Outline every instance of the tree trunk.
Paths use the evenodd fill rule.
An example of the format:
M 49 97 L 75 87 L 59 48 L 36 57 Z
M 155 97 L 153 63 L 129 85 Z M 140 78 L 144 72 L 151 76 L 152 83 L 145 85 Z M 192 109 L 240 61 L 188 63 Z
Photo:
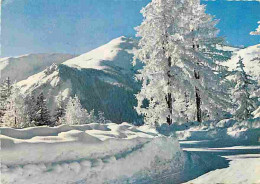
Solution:
M 168 107 L 170 114 L 170 116 L 169 114 L 167 118 L 167 122 L 170 126 L 173 122 L 172 119 L 173 103 L 172 105 L 173 101 L 171 92 L 168 92 L 167 97 L 166 95 L 166 99 Z M 167 73 L 168 78 L 168 82 L 167 85 L 170 86 L 171 86 L 171 82 L 170 81 L 171 77 L 172 77 L 170 73 L 171 61 L 171 57 L 168 57 L 168 61 L 169 71 Z
M 195 86 L 196 96 L 196 107 L 197 111 L 196 116 L 197 114 L 197 120 L 198 122 L 202 122 L 202 118 L 201 115 L 202 117 L 201 112 L 201 98 L 199 93 L 199 89 L 196 87 Z
M 170 126 L 173 122 L 172 118 L 173 108 L 173 100 L 172 96 L 171 91 L 168 91 L 167 95 L 165 97 L 169 112 L 169 114 L 166 119 L 167 119 L 167 122 Z M 170 87 L 171 85 L 171 77 L 172 77 L 170 73 L 170 70 L 172 62 L 171 60 L 172 60 L 171 56 L 168 56 L 167 63 L 168 61 L 168 68 L 169 66 L 167 73 L 168 79 L 167 86 Z M 168 34 L 166 29 L 165 31 L 165 35 L 164 33 L 165 39 L 165 41 L 163 41 L 163 51 L 166 56 L 167 50 L 166 52 L 165 43 L 167 46 L 168 42 Z M 165 27 L 165 28 L 167 27 L 164 21 Z M 165 15 L 163 15 L 165 21 Z
M 196 114 L 197 120 L 198 122 L 202 122 L 202 118 L 201 107 L 201 98 L 199 89 L 196 87 L 195 86 L 196 100 Z M 196 80 L 200 80 L 200 76 L 199 71 L 198 73 L 195 69 L 194 71 L 194 76 Z M 195 51 L 196 47 L 199 48 L 199 45 L 195 45 L 194 43 L 193 48 Z M 197 63 L 198 65 L 200 64 L 198 63 Z
M 173 122 L 172 121 L 172 97 L 171 93 L 168 93 L 166 99 L 168 107 L 170 114 L 167 118 L 167 122 L 170 126 Z

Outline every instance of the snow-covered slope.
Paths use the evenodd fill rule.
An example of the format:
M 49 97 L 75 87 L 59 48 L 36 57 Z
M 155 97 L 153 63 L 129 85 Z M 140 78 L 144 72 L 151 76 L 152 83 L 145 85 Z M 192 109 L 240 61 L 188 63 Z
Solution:
M 81 68 L 85 68 L 101 70 L 105 70 L 114 69 L 129 71 L 132 67 L 132 55 L 135 49 L 134 48 L 134 40 L 128 39 L 127 38 L 122 36 L 111 41 L 109 43 L 102 46 L 87 53 L 80 56 L 67 61 L 62 64 L 72 67 Z
M 133 108 L 135 106 L 136 102 L 134 95 L 139 88 L 137 83 L 134 80 L 134 74 L 136 70 L 131 64 L 136 44 L 134 40 L 123 37 L 120 37 L 92 51 L 64 62 L 60 65 L 53 65 L 44 71 L 32 76 L 25 80 L 18 83 L 26 94 L 33 93 L 37 94 L 42 90 L 49 101 L 49 105 L 53 110 L 54 106 L 54 101 L 59 92 L 62 91 L 66 100 L 70 96 L 78 95 L 83 106 L 88 110 L 103 111 L 106 118 L 119 123 L 125 121 L 132 122 L 138 118 L 137 114 Z
M 236 64 L 238 61 L 239 56 L 241 56 L 243 59 L 245 67 L 245 71 L 253 77 L 254 79 L 259 81 L 260 83 L 260 44 L 252 46 L 242 49 L 238 50 L 234 50 L 232 58 L 228 61 L 224 63 L 223 64 L 223 65 L 228 66 L 229 69 L 232 70 L 236 69 Z
M 67 54 L 29 54 L 27 55 L 12 57 L 0 58 L 0 70 L 1 74 L 0 76 L 0 80 L 5 78 L 9 76 L 12 81 L 17 81 L 17 82 L 25 79 L 29 77 L 30 76 L 42 71 L 47 67 L 53 64 L 53 63 L 57 63 L 58 64 L 63 62 L 74 57 L 73 55 Z

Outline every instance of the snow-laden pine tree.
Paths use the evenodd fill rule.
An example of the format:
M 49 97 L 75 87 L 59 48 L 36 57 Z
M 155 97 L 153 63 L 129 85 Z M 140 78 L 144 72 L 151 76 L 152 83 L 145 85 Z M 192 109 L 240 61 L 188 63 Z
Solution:
M 6 105 L 7 105 L 6 103 L 8 98 L 11 94 L 12 85 L 9 77 L 7 78 L 0 83 L 0 120 L 1 118 L 4 114 L 6 109 Z
M 45 99 L 44 95 L 42 91 L 37 98 L 36 103 L 36 116 L 35 121 L 37 122 L 35 122 L 37 126 L 50 125 L 52 124 L 50 115 L 46 102 L 46 97 Z
M 240 120 L 244 120 L 252 117 L 252 113 L 256 108 L 256 101 L 257 99 L 250 97 L 250 85 L 257 85 L 257 82 L 251 79 L 251 76 L 246 73 L 244 69 L 243 58 L 241 57 L 239 57 L 239 61 L 237 63 L 237 67 L 236 76 L 235 80 L 236 84 L 235 88 L 233 92 L 234 101 L 237 108 L 235 112 L 235 115 L 236 119 Z
M 100 111 L 98 113 L 98 118 L 95 119 L 97 119 L 97 123 L 104 124 L 111 123 L 111 121 L 106 119 L 104 115 L 104 112 Z
M 35 95 L 29 94 L 31 95 L 26 96 L 25 100 L 26 106 L 26 110 L 28 115 L 29 121 L 32 125 L 33 124 L 36 122 L 37 118 L 37 102 L 34 96 Z
M 87 123 L 97 123 L 98 121 L 97 117 L 95 115 L 94 109 L 92 110 L 88 113 L 87 119 Z
M 10 96 L 12 87 L 11 81 L 9 77 L 8 77 L 1 83 L 0 88 L 0 97 L 1 101 L 4 101 L 5 100 Z
M 86 109 L 82 108 L 82 106 L 78 97 L 75 94 L 75 97 L 73 98 L 70 97 L 68 102 L 66 106 L 65 113 L 65 117 L 64 115 L 63 121 L 65 124 L 74 125 L 86 124 L 88 115 L 88 113 Z
M 17 85 L 14 84 L 11 89 L 10 94 L 6 101 L 6 108 L 5 113 L 2 119 L 4 124 L 9 127 L 18 128 L 22 128 L 30 126 L 29 124 L 30 124 L 27 112 L 25 106 L 26 108 L 25 100 L 24 102 L 25 97 L 21 94 L 20 89 Z
M 65 105 L 64 100 L 62 94 L 63 93 L 59 93 L 59 94 L 56 99 L 56 106 L 54 114 L 54 120 L 56 123 L 57 124 L 62 124 L 62 122 L 61 122 L 63 117 L 65 114 Z
M 223 108 L 227 108 L 227 97 L 220 85 L 220 76 L 216 74 L 219 66 L 212 60 L 209 47 L 223 42 L 223 40 L 216 37 L 218 31 L 215 27 L 217 21 L 213 20 L 212 16 L 205 13 L 205 6 L 200 4 L 200 0 L 152 0 L 141 12 L 144 17 L 142 24 L 136 28 L 137 32 L 137 36 L 141 38 L 139 42 L 139 48 L 135 54 L 135 58 L 143 62 L 145 66 L 139 72 L 136 76 L 137 79 L 142 81 L 142 87 L 140 92 L 136 95 L 138 102 L 136 109 L 138 113 L 145 115 L 145 122 L 152 125 L 164 123 L 172 124 L 174 121 L 178 120 L 181 115 L 180 110 L 181 109 L 179 101 L 188 100 L 190 104 L 187 110 L 196 115 L 196 121 L 202 121 L 202 111 L 206 112 L 210 118 L 220 117 Z

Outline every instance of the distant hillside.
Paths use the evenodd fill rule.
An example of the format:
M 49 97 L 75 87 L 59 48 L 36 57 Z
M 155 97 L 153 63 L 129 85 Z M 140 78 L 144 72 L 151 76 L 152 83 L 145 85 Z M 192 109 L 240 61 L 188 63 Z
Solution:
M 0 73 L 1 71 L 0 81 L 8 77 L 13 81 L 17 81 L 17 82 L 25 79 L 32 75 L 33 75 L 42 71 L 53 64 L 54 63 L 59 64 L 65 61 L 74 57 L 76 57 L 75 56 L 68 54 L 30 54 L 26 55 L 13 57 L 0 58 Z
M 131 122 L 135 121 L 138 117 L 134 109 L 136 105 L 136 100 L 134 96 L 140 87 L 134 79 L 134 75 L 137 68 L 135 68 L 131 65 L 136 43 L 134 40 L 123 37 L 120 37 L 94 50 L 82 55 L 64 62 L 60 65 L 53 65 L 47 69 L 24 80 L 18 83 L 26 94 L 33 93 L 37 94 L 42 90 L 49 101 L 49 107 L 54 110 L 55 106 L 55 98 L 61 91 L 65 100 L 70 96 L 78 95 L 83 106 L 88 110 L 103 111 L 106 117 L 114 122 L 119 123 L 126 121 Z

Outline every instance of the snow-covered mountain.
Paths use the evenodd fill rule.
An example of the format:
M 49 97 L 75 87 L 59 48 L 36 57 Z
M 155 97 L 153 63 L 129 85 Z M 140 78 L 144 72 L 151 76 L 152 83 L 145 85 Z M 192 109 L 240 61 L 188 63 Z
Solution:
M 236 64 L 240 55 L 243 59 L 243 62 L 245 66 L 245 71 L 249 74 L 256 80 L 260 83 L 260 44 L 252 46 L 242 49 L 237 49 L 233 51 L 233 55 L 231 59 L 224 63 L 223 64 L 223 65 L 228 66 L 229 69 L 232 70 L 236 69 L 237 64 Z
M 55 63 L 59 64 L 65 61 L 74 57 L 76 57 L 74 55 L 66 54 L 30 54 L 26 55 L 13 57 L 0 58 L 0 70 L 1 74 L 0 76 L 0 80 L 4 79 L 8 77 L 13 81 L 17 81 L 17 82 L 25 79 L 32 75 L 33 75 L 42 71 L 47 67 L 51 66 L 54 62 Z
M 49 107 L 53 110 L 55 106 L 54 100 L 61 91 L 65 100 L 70 96 L 78 95 L 83 106 L 88 110 L 103 111 L 106 118 L 118 123 L 123 121 L 132 122 L 139 118 L 138 117 L 133 107 L 136 105 L 136 100 L 134 96 L 140 88 L 139 84 L 134 81 L 134 75 L 136 71 L 140 66 L 134 67 L 132 65 L 133 54 L 138 41 L 124 37 L 119 37 L 100 47 L 91 51 L 74 58 L 68 60 L 59 65 L 53 65 L 41 72 L 31 76 L 29 78 L 18 83 L 22 87 L 22 91 L 27 94 L 33 93 L 37 94 L 42 91 L 43 91 L 49 102 Z M 260 62 L 259 64 L 260 44 L 243 49 L 228 47 L 222 49 L 234 52 L 232 58 L 223 64 L 231 70 L 235 69 L 239 56 L 243 57 L 246 70 L 250 74 L 255 78 L 259 80 Z
M 119 123 L 124 121 L 133 122 L 138 117 L 133 107 L 137 104 L 134 95 L 139 88 L 138 85 L 134 79 L 134 74 L 137 68 L 132 66 L 132 59 L 136 44 L 134 40 L 123 37 L 119 37 L 104 45 L 87 53 L 66 61 L 60 65 L 53 65 L 45 70 L 28 78 L 18 83 L 22 87 L 22 91 L 26 94 L 34 93 L 37 94 L 42 90 L 49 101 L 48 105 L 53 110 L 55 107 L 55 98 L 61 91 L 65 100 L 70 96 L 74 96 L 75 94 L 79 97 L 82 104 L 87 110 L 103 111 L 106 118 Z

